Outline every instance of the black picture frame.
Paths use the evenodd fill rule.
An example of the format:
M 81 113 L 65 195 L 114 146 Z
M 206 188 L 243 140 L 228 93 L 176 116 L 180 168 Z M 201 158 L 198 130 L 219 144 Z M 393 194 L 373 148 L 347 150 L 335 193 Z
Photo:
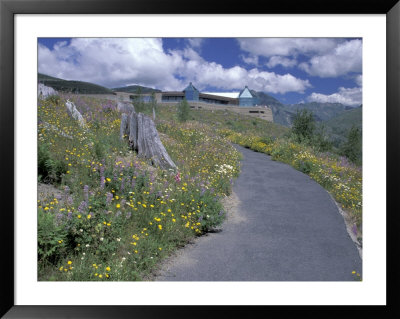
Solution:
M 397 272 L 399 263 L 396 259 L 397 241 L 395 235 L 398 224 L 397 182 L 399 178 L 398 165 L 399 161 L 400 113 L 400 3 L 396 0 L 288 0 L 259 2 L 248 0 L 241 5 L 221 1 L 143 0 L 54 0 L 50 1 L 36 0 L 0 0 L 0 133 L 1 167 L 0 171 L 2 226 L 0 233 L 1 253 L 0 271 L 1 301 L 0 315 L 6 318 L 123 318 L 206 317 L 224 317 L 235 314 L 240 317 L 248 316 L 250 312 L 260 312 L 266 316 L 317 316 L 328 314 L 343 318 L 370 315 L 377 318 L 386 318 L 399 317 L 398 297 L 396 293 L 399 281 Z M 14 270 L 14 175 L 15 171 L 14 136 L 14 14 L 45 14 L 150 14 L 316 14 L 385 14 L 387 23 L 386 35 L 387 45 L 387 63 L 386 148 L 386 174 L 387 182 L 386 207 L 387 229 L 387 306 L 224 306 L 25 306 L 15 305 Z

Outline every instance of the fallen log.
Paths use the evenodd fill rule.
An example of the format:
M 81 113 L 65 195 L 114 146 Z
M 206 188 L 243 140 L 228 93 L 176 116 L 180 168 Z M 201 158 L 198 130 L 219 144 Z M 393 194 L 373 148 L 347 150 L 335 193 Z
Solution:
M 72 140 L 73 138 L 72 136 L 68 135 L 65 133 L 60 129 L 53 125 L 46 122 L 42 122 L 38 124 L 42 124 L 45 128 L 53 131 L 61 135 L 62 136 Z
M 128 136 L 129 143 L 132 150 L 136 151 L 139 157 L 142 157 L 147 159 L 151 159 L 153 165 L 157 166 L 163 169 L 176 169 L 176 166 L 168 154 L 160 139 L 153 120 L 141 113 L 136 113 L 133 111 L 130 115 L 122 114 L 121 119 L 120 134 L 122 138 Z

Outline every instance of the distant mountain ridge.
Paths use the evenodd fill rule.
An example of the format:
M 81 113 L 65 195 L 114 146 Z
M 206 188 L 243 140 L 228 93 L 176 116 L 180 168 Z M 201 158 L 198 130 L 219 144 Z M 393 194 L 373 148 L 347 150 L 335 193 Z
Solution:
M 38 74 L 38 82 L 50 87 L 60 92 L 82 94 L 115 94 L 113 91 L 105 87 L 88 82 L 79 81 L 71 80 L 71 81 L 58 78 L 39 73 Z
M 347 139 L 350 130 L 353 126 L 362 130 L 362 105 L 355 108 L 338 103 L 320 103 L 314 102 L 286 105 L 274 98 L 263 92 L 252 91 L 258 98 L 260 104 L 268 105 L 272 110 L 274 122 L 290 128 L 292 124 L 294 116 L 298 110 L 305 109 L 310 110 L 313 114 L 318 126 L 324 127 L 325 133 L 335 147 L 340 147 Z
M 354 108 L 338 103 L 321 103 L 315 102 L 292 104 L 284 104 L 274 98 L 263 92 L 251 91 L 259 98 L 259 104 L 264 104 L 269 106 L 272 110 L 274 118 L 274 122 L 288 127 L 292 126 L 292 121 L 294 116 L 298 110 L 305 109 L 312 111 L 317 122 L 323 122 L 335 117 L 341 113 L 348 110 L 352 110 Z
M 161 90 L 151 88 L 137 85 L 132 85 L 130 86 L 120 87 L 116 88 L 112 88 L 112 91 L 117 92 L 136 93 L 140 92 L 145 94 L 150 93 L 162 92 L 161 91 Z
M 360 129 L 362 132 L 362 107 L 358 107 L 350 110 L 347 110 L 332 118 L 327 121 L 323 122 L 326 129 L 326 132 L 332 141 L 335 146 L 339 146 L 341 144 L 345 141 L 350 130 L 353 126 Z

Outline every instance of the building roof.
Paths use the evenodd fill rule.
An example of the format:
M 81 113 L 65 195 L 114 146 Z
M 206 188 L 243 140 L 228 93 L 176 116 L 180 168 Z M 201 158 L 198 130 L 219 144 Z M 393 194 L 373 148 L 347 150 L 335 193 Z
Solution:
M 254 97 L 252 93 L 250 91 L 246 85 L 245 88 L 240 92 L 239 97 L 244 98 L 252 98 Z
M 239 97 L 239 92 L 203 92 L 204 94 L 217 96 L 230 98 L 234 99 Z
M 189 84 L 183 91 L 184 92 L 187 90 L 192 90 L 200 92 L 193 86 L 192 82 L 191 81 Z
M 199 97 L 204 98 L 217 100 L 231 102 L 237 101 L 237 99 L 236 98 L 232 98 L 228 97 L 220 96 L 213 94 L 201 93 L 200 92 Z

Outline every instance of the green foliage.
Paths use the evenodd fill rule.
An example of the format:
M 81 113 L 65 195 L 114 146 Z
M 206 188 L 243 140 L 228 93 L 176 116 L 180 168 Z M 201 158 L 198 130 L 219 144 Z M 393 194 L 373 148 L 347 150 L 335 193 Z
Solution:
M 185 122 L 189 119 L 190 111 L 190 107 L 186 99 L 183 99 L 178 105 L 177 109 L 177 113 L 178 119 L 180 122 Z
M 350 130 L 347 137 L 347 141 L 343 144 L 340 150 L 343 155 L 347 157 L 350 161 L 358 165 L 360 165 L 362 161 L 362 135 L 361 130 L 357 127 L 353 126 Z
M 48 183 L 54 183 L 58 184 L 61 182 L 63 174 L 67 171 L 67 165 L 61 160 L 52 157 L 52 155 L 49 150 L 49 145 L 46 143 L 39 143 L 38 148 L 38 172 L 39 180 Z
M 54 265 L 65 255 L 66 251 L 66 246 L 67 232 L 65 226 L 61 224 L 57 224 L 55 217 L 52 213 L 49 213 L 39 208 L 38 213 L 38 257 L 39 263 L 44 262 L 50 263 Z
M 94 143 L 94 152 L 96 156 L 96 159 L 103 159 L 105 156 L 104 148 L 104 144 L 97 140 Z
M 311 162 L 310 161 L 306 161 L 302 160 L 303 161 L 298 161 L 297 169 L 305 174 L 309 175 L 311 173 L 313 166 Z
M 293 121 L 292 132 L 297 142 L 301 142 L 310 143 L 313 137 L 314 132 L 316 127 L 314 118 L 312 112 L 303 108 L 302 110 L 297 110 L 295 116 L 294 114 Z
M 341 113 L 337 116 L 325 122 L 324 122 L 329 138 L 331 139 L 334 146 L 340 148 L 341 145 L 347 141 L 348 134 L 353 125 L 354 126 L 360 129 L 362 128 L 362 106 L 354 109 L 348 110 Z
M 60 101 L 60 97 L 61 96 L 57 95 L 53 94 L 55 95 L 51 95 L 46 98 L 47 101 L 54 104 L 58 105 Z
M 189 121 L 176 125 L 176 116 L 173 108 L 158 108 L 157 127 L 164 145 L 179 169 L 180 177 L 177 172 L 165 171 L 152 167 L 128 148 L 128 142 L 119 140 L 120 114 L 107 102 L 93 98 L 85 97 L 74 100 L 74 96 L 70 96 L 86 119 L 87 129 L 83 129 L 69 118 L 62 105 L 50 100 L 40 100 L 38 107 L 38 155 L 38 166 L 43 176 L 53 183 L 47 176 L 51 175 L 58 160 L 68 170 L 60 175 L 64 193 L 58 202 L 51 197 L 38 200 L 38 211 L 40 230 L 40 246 L 38 262 L 38 280 L 77 280 L 81 281 L 96 280 L 143 280 L 163 258 L 195 237 L 220 225 L 225 215 L 220 198 L 230 193 L 232 179 L 238 175 L 238 153 L 227 141 L 219 136 L 211 126 Z M 151 114 L 152 110 L 148 103 L 143 103 L 144 112 Z M 74 138 L 66 138 L 60 134 L 61 130 Z M 249 121 L 248 127 L 255 126 Z
M 328 136 L 326 132 L 326 129 L 324 125 L 319 125 L 315 130 L 315 131 L 310 143 L 317 151 L 324 152 L 331 151 L 332 149 L 332 142 L 330 141 Z

